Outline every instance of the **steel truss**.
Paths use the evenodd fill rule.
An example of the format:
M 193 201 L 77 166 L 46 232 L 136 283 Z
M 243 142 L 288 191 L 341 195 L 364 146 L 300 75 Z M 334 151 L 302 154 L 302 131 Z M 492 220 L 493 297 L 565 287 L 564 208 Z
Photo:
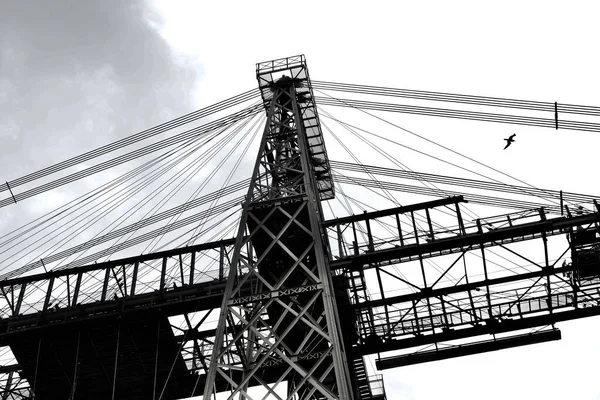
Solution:
M 51 338 L 62 332 L 86 331 L 91 326 L 106 326 L 106 335 L 114 334 L 112 327 L 115 321 L 138 321 L 148 317 L 163 325 L 162 333 L 177 332 L 178 326 L 169 323 L 168 316 L 180 315 L 189 322 L 191 314 L 204 310 L 217 309 L 221 301 L 233 249 L 234 239 L 220 241 L 75 268 L 22 277 L 0 282 L 0 345 L 20 349 L 16 361 L 7 356 L 7 347 L 1 347 L 4 363 L 0 370 L 0 383 L 4 389 L 0 393 L 9 396 L 3 398 L 30 398 L 36 381 L 44 380 L 46 372 L 37 367 L 39 356 L 34 356 L 32 360 L 23 359 L 23 340 L 39 354 L 49 355 L 44 348 L 56 345 Z M 194 343 L 193 352 L 189 353 L 188 347 L 180 345 L 180 354 L 163 355 L 163 363 L 170 363 L 175 358 L 190 371 L 200 369 L 206 374 L 204 359 L 212 350 L 212 344 L 207 348 L 206 341 L 211 339 L 190 336 L 175 337 L 175 343 Z M 102 357 L 96 351 L 98 344 L 85 332 L 83 343 L 94 350 L 94 357 Z M 74 382 L 85 378 L 65 366 L 61 370 L 66 371 L 66 377 Z M 99 358 L 97 363 L 102 369 L 114 362 L 105 360 L 101 363 Z M 133 336 L 123 337 L 121 348 L 127 341 L 135 343 Z M 166 342 L 160 338 L 161 347 Z M 159 339 L 150 335 L 158 343 Z
M 167 304 L 173 305 L 181 303 L 177 300 L 193 301 L 196 296 L 217 295 L 222 297 L 223 285 L 227 272 L 227 260 L 232 258 L 234 239 L 209 243 L 70 269 L 61 270 L 17 278 L 0 282 L 0 311 L 2 315 L 0 322 L 0 334 L 4 335 L 46 324 L 56 324 L 75 315 L 80 319 L 87 315 L 91 318 L 95 315 L 104 315 L 109 312 L 111 303 L 120 305 L 113 311 L 120 312 L 141 307 L 163 307 Z M 193 293 L 193 297 L 186 297 Z
M 307 70 L 302 56 L 258 66 L 257 75 L 268 113 L 266 126 L 243 213 L 215 340 L 215 346 L 203 398 L 212 398 L 215 378 L 220 377 L 230 383 L 230 397 L 252 398 L 248 387 L 260 386 L 269 394 L 278 399 L 350 399 L 354 398 L 334 294 L 333 282 L 323 241 L 322 214 L 319 199 L 333 197 L 332 185 Z M 237 256 L 237 249 L 250 244 L 256 252 L 255 258 L 243 259 Z M 278 366 L 269 375 L 263 372 L 266 367 Z M 287 382 L 287 395 L 280 391 L 283 382 Z M 250 294 L 244 295 L 241 289 L 250 286 Z
M 371 273 L 366 279 L 374 295 L 367 295 L 360 280 L 350 279 L 354 311 L 359 318 L 359 342 L 352 349 L 358 354 L 368 354 L 434 345 L 434 350 L 409 352 L 378 362 L 378 368 L 387 368 L 561 338 L 556 330 L 507 338 L 501 335 L 509 332 L 551 325 L 559 321 L 600 314 L 600 209 L 593 213 L 571 215 L 568 209 L 565 216 L 549 219 L 544 209 L 464 222 L 460 207 L 464 199 L 457 197 L 343 218 L 325 222 L 334 258 L 330 263 L 332 270 L 340 269 L 352 277 Z M 498 251 L 502 252 L 503 262 L 517 260 L 530 267 L 509 268 L 489 260 L 498 259 Z M 463 339 L 492 334 L 495 340 L 476 342 Z M 569 240 L 562 245 L 548 242 L 566 234 Z M 425 262 L 434 257 L 444 262 L 436 268 Z M 453 342 L 457 345 L 439 347 L 440 342 Z M 525 241 L 537 242 L 523 247 Z M 443 226 L 435 222 L 444 219 Z M 572 262 L 565 260 L 570 254 Z M 458 279 L 450 279 L 453 273 Z
M 461 198 L 452 198 L 326 221 L 322 225 L 328 233 L 330 275 L 347 279 L 349 289 L 336 290 L 337 312 L 345 334 L 357 328 L 357 336 L 343 338 L 348 359 L 355 371 L 354 384 L 359 381 L 363 355 L 444 342 L 463 341 L 461 346 L 441 348 L 382 359 L 377 366 L 384 368 L 451 357 L 558 338 L 556 331 L 500 338 L 503 333 L 547 325 L 564 320 L 600 314 L 599 212 L 548 219 L 542 210 L 465 222 L 461 216 Z M 216 330 L 203 328 L 206 317 L 192 322 L 190 313 L 217 309 L 223 300 L 228 269 L 237 253 L 241 272 L 236 277 L 236 292 L 228 303 L 237 313 L 228 329 L 239 334 L 245 326 L 254 335 L 254 345 L 264 344 L 263 336 L 273 344 L 273 336 L 279 334 L 287 348 L 294 338 L 294 322 L 304 335 L 314 327 L 313 337 L 323 337 L 322 316 L 324 309 L 315 307 L 322 286 L 314 264 L 296 254 L 311 253 L 308 216 L 304 213 L 308 204 L 293 197 L 285 201 L 263 202 L 248 211 L 250 236 L 240 239 L 249 246 L 236 253 L 233 239 L 78 268 L 13 279 L 0 283 L 0 302 L 4 317 L 0 323 L 0 336 L 4 345 L 23 333 L 99 318 L 114 318 L 155 308 L 168 315 L 183 315 L 185 325 L 173 327 L 176 342 L 182 346 L 181 354 L 190 371 L 199 371 L 198 389 L 205 386 L 216 334 Z M 563 255 L 570 254 L 572 262 L 559 265 L 549 259 L 528 271 L 517 269 L 485 277 L 492 248 L 502 249 L 521 258 L 529 256 L 511 248 L 525 241 L 541 243 L 536 252 L 544 261 L 549 250 L 548 239 L 566 235 L 570 238 Z M 433 258 L 447 259 L 447 266 L 433 278 L 430 265 L 424 265 L 426 281 L 410 280 L 393 268 Z M 27 389 L 16 365 L 8 365 L 1 371 L 6 393 L 26 397 Z M 263 249 L 281 248 L 272 258 L 288 260 L 291 267 L 285 275 L 273 274 L 257 267 L 267 264 L 271 254 Z M 277 354 L 266 359 L 255 373 L 274 384 L 273 370 L 289 364 Z M 328 361 L 315 345 L 312 352 L 297 355 L 297 364 Z M 413 287 L 413 293 L 393 294 L 385 289 L 390 280 Z M 466 265 L 470 272 L 459 282 L 448 282 L 443 278 Z M 441 229 L 437 221 L 439 208 L 455 210 Z M 495 340 L 478 341 L 467 347 L 465 339 L 494 334 Z M 231 384 L 219 374 L 214 381 L 219 389 L 225 389 Z M 266 305 L 276 311 L 250 314 L 256 305 Z M 481 254 L 480 263 L 466 262 L 466 255 L 473 252 Z M 294 242 L 281 239 L 294 232 Z M 287 332 L 280 330 L 292 321 L 292 328 Z M 265 354 L 266 348 L 259 348 L 254 354 Z M 238 351 L 239 364 L 246 352 Z M 250 275 L 248 265 L 256 268 Z M 302 249 L 295 243 L 306 243 Z M 382 288 L 374 298 L 377 286 Z
M 324 221 L 319 201 L 334 197 L 332 179 L 304 59 L 300 56 L 258 64 L 257 75 L 268 118 L 237 238 L 82 267 L 0 281 L 0 346 L 31 347 L 31 342 L 21 337 L 44 337 L 50 332 L 74 332 L 86 323 L 120 327 L 119 320 L 152 318 L 165 335 L 147 340 L 146 348 L 171 346 L 166 371 L 174 357 L 181 368 L 175 386 L 185 386 L 191 394 L 212 398 L 214 392 L 225 391 L 238 398 L 250 398 L 252 386 L 262 386 L 264 394 L 283 399 L 381 399 L 370 385 L 362 356 L 391 351 L 397 353 L 377 360 L 380 369 L 559 339 L 561 334 L 552 324 L 564 320 L 600 315 L 600 207 L 590 213 L 572 213 L 564 206 L 565 215 L 552 219 L 544 208 L 468 221 L 463 216 L 465 199 L 460 196 Z M 0 399 L 31 398 L 37 372 L 30 358 L 28 364 L 0 366 Z M 219 314 L 219 323 L 207 327 L 207 319 Z M 534 333 L 517 331 L 546 326 L 553 327 Z M 119 338 L 115 347 L 106 352 L 118 355 Z M 178 324 L 168 319 L 180 315 Z M 132 340 L 123 335 L 121 345 Z M 567 236 L 566 245 L 556 241 Z

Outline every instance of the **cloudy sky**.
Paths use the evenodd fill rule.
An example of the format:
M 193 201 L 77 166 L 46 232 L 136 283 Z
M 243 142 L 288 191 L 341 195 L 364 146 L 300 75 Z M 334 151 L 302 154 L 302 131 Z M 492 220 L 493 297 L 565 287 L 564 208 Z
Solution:
M 312 79 L 411 89 L 590 105 L 598 105 L 600 58 L 596 55 L 600 8 L 595 1 L 556 2 L 552 1 L 507 1 L 493 5 L 476 2 L 351 2 L 304 1 L 300 2 L 238 2 L 81 0 L 27 1 L 0 0 L 0 182 L 8 181 L 167 120 L 255 87 L 255 62 L 305 53 Z M 389 399 L 395 399 L 600 399 L 593 362 L 600 356 L 599 323 L 597 319 L 561 324 L 563 341 L 387 371 L 384 376 Z M 405 116 L 398 119 L 405 127 L 539 187 L 600 195 L 600 184 L 594 179 L 600 142 L 597 134 Z M 0 221 L 4 231 L 18 226 L 45 206 L 32 202 L 0 210 Z M 511 154 L 502 151 L 503 139 L 515 131 L 519 136 Z M 415 169 L 427 169 L 425 165 L 411 165 Z

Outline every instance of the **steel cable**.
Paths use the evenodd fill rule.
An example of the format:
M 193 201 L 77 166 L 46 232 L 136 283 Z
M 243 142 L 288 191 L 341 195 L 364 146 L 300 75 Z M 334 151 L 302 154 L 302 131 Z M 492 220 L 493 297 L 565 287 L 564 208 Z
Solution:
M 122 155 L 115 158 L 55 180 L 14 195 L 14 199 L 10 197 L 0 200 L 0 207 L 4 207 L 11 204 L 34 196 L 91 175 L 162 149 L 175 144 L 229 125 L 248 117 L 253 116 L 262 111 L 262 105 L 256 105 L 207 124 L 181 133 L 174 136 Z
M 312 85 L 314 89 L 373 95 L 407 98 L 445 102 L 451 102 L 467 104 L 509 108 L 529 110 L 555 112 L 555 105 L 560 113 L 578 114 L 592 116 L 600 116 L 600 107 L 536 101 L 532 101 L 512 99 L 492 97 L 467 95 L 402 89 L 363 85 L 350 84 L 312 80 Z
M 182 116 L 122 139 L 64 161 L 0 185 L 0 192 L 7 191 L 10 185 L 11 189 L 40 178 L 108 153 L 175 128 L 218 112 L 253 99 L 259 95 L 258 89 L 253 89 L 212 105 Z
M 386 103 L 327 97 L 316 97 L 315 99 L 319 105 L 345 107 L 355 108 L 365 110 L 392 112 L 459 119 L 511 124 L 550 128 L 555 128 L 557 122 L 553 119 L 479 112 L 447 109 Z M 561 129 L 566 129 L 591 132 L 600 132 L 600 124 L 595 123 L 561 120 L 559 125 Z

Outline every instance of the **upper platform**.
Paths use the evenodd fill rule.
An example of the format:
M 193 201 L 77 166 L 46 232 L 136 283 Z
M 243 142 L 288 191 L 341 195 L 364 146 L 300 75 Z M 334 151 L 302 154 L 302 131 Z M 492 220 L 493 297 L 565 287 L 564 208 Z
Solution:
M 273 93 L 273 88 L 281 77 L 286 76 L 293 81 L 302 120 L 307 139 L 311 162 L 321 200 L 329 200 L 335 197 L 332 175 L 317 111 L 312 88 L 304 55 L 296 56 L 258 63 L 256 73 L 264 106 L 268 112 Z

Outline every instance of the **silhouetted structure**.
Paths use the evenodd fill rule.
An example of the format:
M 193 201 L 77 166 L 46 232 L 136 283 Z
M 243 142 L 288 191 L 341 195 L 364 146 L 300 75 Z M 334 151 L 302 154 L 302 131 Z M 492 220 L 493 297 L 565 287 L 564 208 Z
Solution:
M 257 76 L 267 119 L 237 238 L 0 282 L 0 292 L 7 306 L 0 327 L 1 344 L 10 346 L 19 365 L 3 368 L 3 398 L 66 399 L 176 399 L 222 391 L 245 395 L 250 387 L 261 386 L 267 391 L 283 389 L 291 399 L 385 399 L 381 378 L 367 376 L 363 356 L 435 343 L 432 351 L 400 354 L 378 359 L 377 366 L 381 369 L 560 339 L 554 322 L 600 314 L 599 209 L 592 213 L 548 219 L 543 209 L 471 222 L 464 220 L 460 209 L 465 200 L 460 196 L 324 221 L 320 202 L 336 195 L 304 56 L 299 56 L 257 64 Z M 518 271 L 490 276 L 486 256 L 490 247 L 538 239 L 546 262 L 534 271 Z M 411 293 L 387 294 L 388 280 L 407 281 L 389 266 L 413 262 L 423 278 Z M 548 258 L 548 237 L 569 234 L 573 263 L 556 266 Z M 446 282 L 443 278 L 470 251 L 478 251 L 482 261 L 459 282 Z M 449 267 L 434 278 L 424 265 L 426 258 L 454 256 Z M 207 253 L 218 265 L 208 274 L 198 260 Z M 366 273 L 380 289 L 380 299 L 368 296 Z M 434 220 L 441 210 L 453 217 L 443 228 Z M 553 327 L 533 333 L 509 333 L 548 324 Z M 172 330 L 174 315 L 185 321 L 186 329 Z M 376 225 L 387 227 L 385 239 L 374 233 Z M 209 316 L 219 313 L 218 323 L 207 324 Z M 436 347 L 441 342 L 461 341 L 454 346 Z M 91 281 L 103 283 L 97 291 Z

